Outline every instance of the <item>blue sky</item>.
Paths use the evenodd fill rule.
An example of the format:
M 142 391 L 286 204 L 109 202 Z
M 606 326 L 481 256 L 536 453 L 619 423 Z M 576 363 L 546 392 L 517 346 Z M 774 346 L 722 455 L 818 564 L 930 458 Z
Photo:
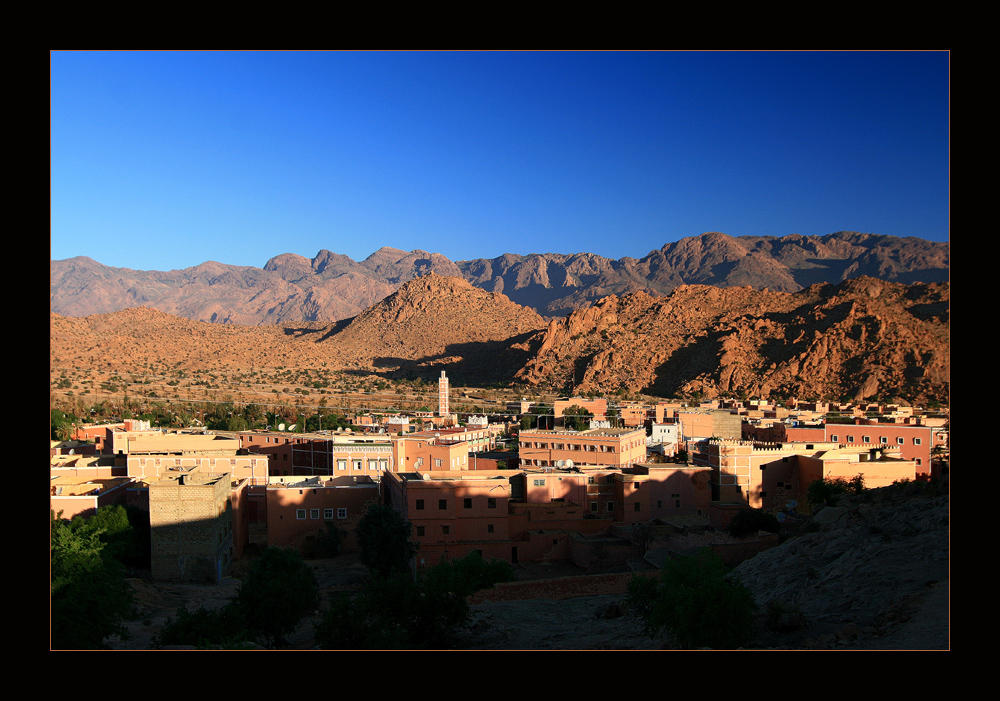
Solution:
M 441 253 L 454 261 L 511 254 L 592 252 L 610 258 L 641 257 L 667 243 L 713 230 L 739 235 L 821 235 L 847 230 L 948 241 L 949 224 L 949 53 L 940 52 L 52 52 L 51 56 L 51 259 L 86 255 L 108 266 L 171 271 L 209 261 L 258 267 L 286 251 L 311 258 L 324 248 L 360 261 L 382 246 Z

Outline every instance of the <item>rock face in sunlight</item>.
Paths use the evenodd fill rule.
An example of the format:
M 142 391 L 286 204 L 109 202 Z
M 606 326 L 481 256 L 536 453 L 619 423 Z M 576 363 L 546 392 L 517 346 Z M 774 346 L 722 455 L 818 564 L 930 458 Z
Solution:
M 949 283 L 904 285 L 863 277 L 837 285 L 819 284 L 795 293 L 689 285 L 679 287 L 669 295 L 655 297 L 642 292 L 604 298 L 591 307 L 574 311 L 561 321 L 553 321 L 537 341 L 538 350 L 514 378 L 529 385 L 555 387 L 579 393 L 645 392 L 658 396 L 696 395 L 708 399 L 731 395 L 846 398 L 854 400 L 900 397 L 922 402 L 934 399 L 947 402 L 950 380 Z

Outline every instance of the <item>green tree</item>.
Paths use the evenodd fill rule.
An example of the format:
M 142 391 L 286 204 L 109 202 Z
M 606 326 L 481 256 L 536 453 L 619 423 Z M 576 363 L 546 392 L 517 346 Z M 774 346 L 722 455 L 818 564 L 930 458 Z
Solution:
M 107 639 L 113 635 L 125 640 L 130 636 L 124 623 L 133 612 L 133 595 L 125 579 L 123 566 L 106 551 L 106 544 L 100 539 L 104 528 L 81 517 L 68 521 L 51 512 L 50 529 L 51 587 L 50 591 L 51 645 L 53 649 L 99 649 L 108 647 Z
M 865 486 L 863 474 L 859 474 L 849 480 L 842 478 L 821 478 L 810 483 L 807 488 L 807 500 L 812 505 L 825 504 L 832 507 L 835 503 L 839 495 L 847 493 L 858 494 L 864 491 Z
M 593 413 L 577 405 L 572 405 L 562 412 L 563 414 L 564 427 L 579 431 L 589 428 L 589 422 L 593 417 Z
M 650 577 L 636 576 L 630 581 L 628 599 L 631 606 L 643 617 L 647 634 L 657 636 L 665 632 L 671 633 L 682 647 L 687 649 L 706 647 L 720 649 L 746 647 L 752 640 L 753 614 L 756 604 L 750 591 L 737 581 L 727 576 L 727 569 L 719 557 L 706 548 L 693 555 L 670 559 L 664 567 L 659 581 Z
M 169 617 L 153 639 L 152 646 L 157 648 L 169 645 L 191 645 L 204 649 L 235 649 L 251 647 L 253 644 L 247 631 L 245 618 L 237 605 L 233 601 L 218 609 L 207 609 L 202 606 L 189 611 L 184 605 L 178 609 L 175 617 Z
M 453 592 L 463 599 L 477 591 L 494 587 L 497 583 L 513 581 L 516 577 L 513 568 L 508 562 L 497 559 L 486 560 L 477 552 L 472 552 L 464 557 L 456 560 L 444 560 L 426 571 L 423 578 L 424 583 L 430 591 Z
M 359 522 L 355 532 L 360 551 L 359 560 L 377 576 L 388 578 L 395 572 L 408 572 L 410 561 L 420 546 L 411 540 L 412 524 L 398 512 L 388 506 L 372 504 Z
M 233 600 L 246 620 L 246 629 L 251 636 L 261 639 L 270 647 L 280 646 L 289 634 L 293 632 L 303 617 L 317 608 L 319 601 L 318 585 L 312 570 L 294 550 L 270 547 L 254 562 Z
M 406 572 L 394 571 L 390 577 L 375 577 L 357 596 L 342 594 L 334 599 L 316 629 L 316 640 L 321 647 L 329 649 L 448 649 L 452 644 L 455 631 L 469 619 L 467 597 L 474 592 L 514 578 L 513 568 L 507 563 L 499 560 L 484 561 L 477 552 L 458 560 L 442 562 L 427 570 L 418 582 Z

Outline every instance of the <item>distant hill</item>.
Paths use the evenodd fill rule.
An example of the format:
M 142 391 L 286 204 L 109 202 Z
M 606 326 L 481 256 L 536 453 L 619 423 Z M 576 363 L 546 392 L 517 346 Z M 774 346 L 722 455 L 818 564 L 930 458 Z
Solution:
M 708 233 L 667 244 L 641 258 L 608 259 L 591 253 L 506 255 L 495 258 L 453 262 L 440 254 L 383 247 L 361 262 L 323 249 L 312 259 L 289 253 L 274 256 L 261 268 L 209 262 L 187 269 L 163 272 L 107 267 L 85 256 L 50 262 L 50 310 L 60 315 L 78 317 L 144 306 L 193 320 L 244 325 L 303 323 L 331 323 L 350 318 L 390 295 L 403 283 L 429 273 L 460 277 L 482 290 L 498 293 L 549 318 L 561 317 L 611 294 L 620 296 L 639 291 L 661 296 L 681 285 L 744 286 L 790 293 L 816 283 L 836 283 L 863 275 L 894 282 L 942 282 L 949 279 L 949 246 L 943 243 L 854 232 L 839 232 L 825 236 L 733 237 L 720 233 Z

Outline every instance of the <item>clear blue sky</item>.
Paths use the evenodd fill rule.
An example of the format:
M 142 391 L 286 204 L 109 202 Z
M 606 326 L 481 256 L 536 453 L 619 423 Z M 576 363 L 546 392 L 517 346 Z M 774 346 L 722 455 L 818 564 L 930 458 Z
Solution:
M 947 241 L 949 229 L 949 53 L 937 52 L 64 52 L 51 53 L 51 259 L 86 255 L 106 265 L 144 270 L 176 270 L 209 261 L 261 267 L 274 255 L 289 252 L 311 257 L 323 248 L 361 260 L 382 246 L 432 251 L 456 260 L 512 254 L 593 252 L 610 258 L 639 257 L 681 238 L 718 230 L 730 235 L 821 235 L 846 230 Z

